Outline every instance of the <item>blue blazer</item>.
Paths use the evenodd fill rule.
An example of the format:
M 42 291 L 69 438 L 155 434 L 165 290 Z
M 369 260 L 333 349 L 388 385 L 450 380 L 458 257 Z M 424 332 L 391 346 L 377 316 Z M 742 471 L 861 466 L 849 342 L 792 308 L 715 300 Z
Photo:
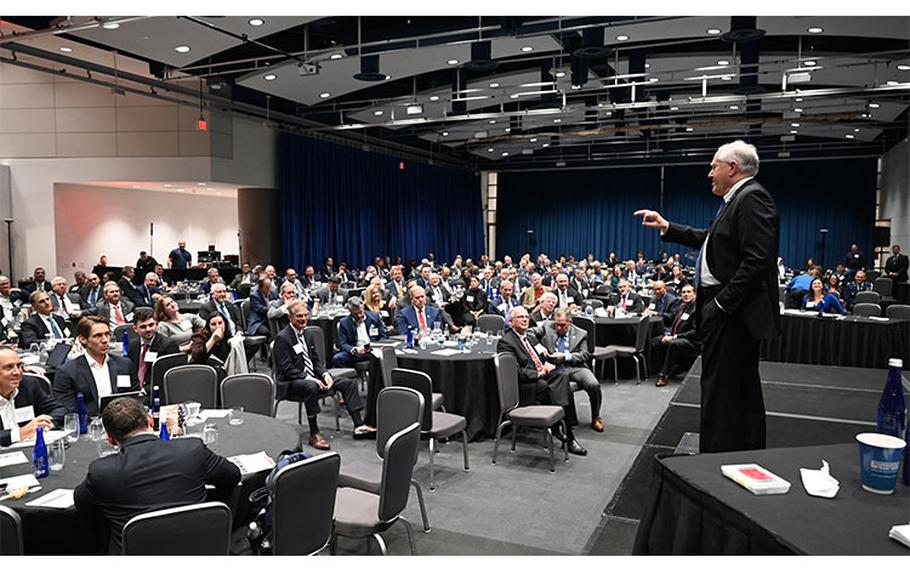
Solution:
M 66 362 L 57 372 L 53 382 L 54 396 L 66 409 L 67 413 L 78 412 L 77 393 L 83 393 L 85 408 L 90 416 L 99 415 L 99 397 L 92 373 L 85 356 L 80 356 Z M 129 360 L 116 355 L 109 355 L 108 366 L 112 393 L 139 391 L 137 374 Z M 128 375 L 130 379 L 130 387 L 117 387 L 117 375 Z
M 405 335 L 409 327 L 416 330 L 420 328 L 416 310 L 414 306 L 409 306 L 399 311 L 396 321 L 396 332 L 400 335 Z M 432 306 L 426 305 L 424 309 L 426 320 L 426 325 L 428 330 L 432 330 L 435 322 L 439 322 L 443 327 L 445 324 L 440 309 Z
M 151 290 L 143 284 L 135 288 L 132 298 L 128 298 L 133 300 L 135 307 L 147 307 L 154 308 L 154 302 L 151 298 L 152 294 L 160 293 L 157 289 Z
M 822 300 L 816 303 L 812 307 L 808 307 L 808 303 L 810 299 L 810 295 L 808 294 L 803 297 L 802 310 L 814 309 L 820 313 L 838 313 L 842 315 L 846 314 L 845 310 L 840 301 L 835 294 L 827 293 L 823 296 Z
M 352 317 L 350 315 L 341 319 L 339 323 L 339 331 L 337 340 L 337 344 L 340 350 L 344 352 L 351 353 L 357 346 L 357 337 L 356 328 Z M 365 321 L 367 332 L 370 338 L 385 339 L 388 337 L 384 326 L 378 313 L 365 310 Z
M 247 335 L 255 335 L 260 324 L 267 322 L 267 315 L 269 307 L 269 298 L 263 296 L 260 290 L 257 289 L 252 292 L 249 297 L 251 311 L 246 331 Z

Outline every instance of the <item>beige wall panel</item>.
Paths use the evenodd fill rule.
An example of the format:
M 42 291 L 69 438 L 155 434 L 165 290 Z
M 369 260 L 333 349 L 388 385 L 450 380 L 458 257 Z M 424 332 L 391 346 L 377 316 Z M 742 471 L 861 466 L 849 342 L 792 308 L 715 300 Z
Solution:
M 19 133 L 31 133 L 54 132 L 55 128 L 54 114 L 51 109 L 0 109 L 0 133 L 4 134 Z
M 94 133 L 115 131 L 115 109 L 111 107 L 101 107 L 97 108 L 57 108 L 56 113 L 56 126 L 57 132 L 81 132 Z
M 117 135 L 111 131 L 110 133 L 61 133 L 57 135 L 57 149 L 58 157 L 116 157 L 117 143 Z
M 52 133 L 31 133 L 29 134 L 0 134 L 0 157 L 8 158 L 23 157 L 54 157 L 56 152 L 54 134 Z
M 50 85 L 33 83 L 34 84 L 0 84 L 0 109 L 31 108 L 51 108 L 54 104 L 54 90 Z
M 162 156 L 178 156 L 178 143 L 177 132 L 120 132 L 118 136 L 118 148 L 117 155 L 121 157 Z

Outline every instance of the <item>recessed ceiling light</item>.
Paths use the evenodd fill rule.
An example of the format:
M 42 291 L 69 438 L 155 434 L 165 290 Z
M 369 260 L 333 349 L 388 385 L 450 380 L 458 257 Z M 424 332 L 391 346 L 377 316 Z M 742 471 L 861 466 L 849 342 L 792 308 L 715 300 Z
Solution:
M 109 30 L 113 30 L 118 28 L 120 27 L 120 23 L 114 22 L 108 22 L 103 24 L 102 23 L 102 28 Z
M 503 157 L 507 157 L 509 156 L 509 152 L 502 152 L 501 155 Z
M 70 47 L 63 46 L 65 47 L 61 47 L 58 49 L 62 52 L 69 53 L 73 51 L 74 50 Z
M 679 107 L 675 106 L 672 106 L 668 109 L 671 111 L 675 111 L 679 110 Z
M 490 153 L 494 152 L 494 148 L 489 148 L 486 150 Z
M 559 118 L 554 118 L 553 121 L 553 123 L 558 124 L 562 122 L 563 121 Z
M 338 60 L 342 58 L 343 58 L 343 54 L 339 53 L 335 53 L 331 55 L 330 54 L 330 59 L 333 60 Z
M 497 82 L 492 82 L 494 83 L 490 83 L 489 86 L 490 88 L 494 88 L 494 89 L 499 87 L 501 85 Z
M 488 121 L 490 125 L 491 124 L 496 124 L 496 120 L 494 119 L 492 119 Z
M 686 127 L 686 132 L 690 132 L 694 131 L 694 128 L 692 127 Z
M 459 62 L 459 60 L 457 59 L 450 59 L 446 62 L 450 65 L 457 65 Z
M 849 134 L 849 133 L 845 135 L 845 138 L 849 139 L 853 139 L 856 137 L 852 134 Z
M 544 148 L 548 147 L 551 145 L 548 143 L 543 143 L 542 146 Z
M 532 138 L 528 141 L 531 143 L 535 143 L 539 140 L 536 138 Z
M 517 94 L 512 94 L 510 95 L 510 99 L 518 99 L 519 97 L 520 96 L 516 93 Z
M 649 63 L 645 63 L 644 66 L 645 69 L 648 69 L 652 66 Z
M 798 134 L 798 130 L 790 130 L 789 133 L 793 135 L 794 135 Z
M 272 81 L 278 78 L 276 74 L 268 74 L 263 77 L 265 81 Z
M 860 128 L 856 128 L 855 127 L 854 132 L 860 132 Z
M 720 78 L 724 81 L 731 81 L 732 79 L 732 77 L 728 75 L 725 75 Z
M 436 95 L 434 95 L 429 97 L 429 100 L 432 102 L 438 101 L 440 97 Z
M 824 29 L 820 27 L 815 26 L 807 28 L 807 32 L 811 34 L 819 34 L 823 33 Z
M 895 86 L 901 84 L 897 81 L 893 80 L 888 80 L 886 83 L 887 86 Z
M 140 189 L 142 187 L 139 185 L 132 185 L 132 188 L 136 189 Z
M 652 77 L 648 79 L 649 82 L 654 83 L 658 82 L 659 80 L 659 78 L 657 77 Z
M 325 99 L 331 97 L 331 93 L 329 92 L 323 92 L 319 94 L 319 96 L 320 98 Z
M 579 90 L 583 87 L 581 85 L 573 84 L 571 86 L 572 91 L 573 90 Z
M 181 45 L 174 48 L 176 52 L 181 53 L 187 53 L 191 50 L 190 46 L 182 45 Z
M 444 137 L 450 136 L 448 131 L 444 131 L 440 134 Z
M 717 28 L 710 28 L 705 31 L 709 35 L 720 35 L 723 31 Z
M 869 108 L 875 109 L 880 108 L 880 104 L 875 102 L 870 102 L 868 105 Z
M 794 107 L 792 112 L 801 113 L 803 112 L 803 109 L 799 107 Z
M 527 53 L 532 52 L 534 48 L 531 46 L 522 46 L 520 49 L 521 52 Z
M 254 18 L 247 21 L 250 26 L 257 27 L 264 25 L 265 21 L 263 19 L 259 18 Z
M 563 71 L 557 71 L 555 74 L 556 77 L 559 78 L 565 77 L 566 73 Z
M 510 128 L 512 127 L 508 127 L 503 130 L 507 133 L 510 133 L 512 129 Z
M 739 106 L 737 105 L 731 105 L 730 104 L 729 109 L 734 110 L 738 110 L 739 108 Z
M 375 110 L 373 113 L 374 116 L 382 116 L 384 113 L 384 111 L 382 110 Z
M 619 35 L 617 35 L 615 39 L 618 41 L 626 41 L 630 39 L 630 36 L 623 34 Z
M 899 64 L 897 67 L 898 70 L 905 71 L 910 71 L 910 65 L 906 64 Z
M 717 60 L 717 65 L 725 66 L 730 64 L 731 63 L 727 60 L 719 60 L 718 62 Z
M 795 123 L 791 123 L 791 127 L 794 128 L 798 128 L 800 127 L 800 123 L 794 122 Z
M 803 100 L 803 98 L 799 98 L 799 97 L 795 99 L 795 102 L 802 102 Z
M 807 60 L 803 62 L 803 65 L 807 67 L 812 67 L 816 66 L 816 61 L 814 60 Z
M 176 191 L 179 192 L 184 192 L 184 189 L 182 188 L 177 188 Z

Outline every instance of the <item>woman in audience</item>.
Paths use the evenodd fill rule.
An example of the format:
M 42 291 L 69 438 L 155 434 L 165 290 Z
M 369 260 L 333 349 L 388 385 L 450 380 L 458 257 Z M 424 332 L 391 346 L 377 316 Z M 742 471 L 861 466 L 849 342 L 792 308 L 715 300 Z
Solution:
M 618 264 L 613 267 L 611 277 L 609 283 L 613 289 L 616 289 L 620 280 L 623 278 L 622 273 L 622 266 Z
M 205 321 L 196 314 L 181 314 L 177 303 L 172 297 L 161 297 L 156 301 L 154 310 L 155 318 L 159 323 L 158 332 L 174 341 L 183 353 L 191 350 L 191 340 L 194 333 L 202 329 L 205 325 Z
M 815 310 L 821 313 L 838 313 L 842 315 L 846 313 L 838 297 L 834 294 L 825 292 L 823 282 L 821 278 L 817 277 L 811 281 L 809 292 L 804 296 L 801 310 Z
M 394 306 L 386 302 L 383 298 L 383 286 L 378 282 L 372 282 L 365 290 L 363 294 L 364 300 L 364 306 L 366 310 L 371 311 L 379 315 L 382 320 L 387 326 L 391 324 L 392 313 Z M 394 303 L 395 299 L 393 295 L 389 301 Z
M 192 337 L 190 360 L 190 364 L 203 364 L 213 367 L 217 372 L 220 380 L 224 379 L 227 374 L 223 365 L 228 359 L 231 349 L 229 342 L 231 334 L 221 314 L 216 311 L 211 313 L 203 328 Z
M 836 273 L 832 273 L 828 275 L 827 280 L 828 284 L 827 291 L 830 294 L 836 295 L 839 299 L 841 298 L 840 285 L 840 279 Z
M 686 278 L 682 271 L 681 266 L 675 265 L 672 269 L 671 279 L 667 283 L 668 286 L 674 288 L 678 294 L 686 283 Z
M 487 296 L 484 290 L 480 288 L 480 282 L 477 276 L 471 276 L 469 279 L 469 287 L 465 292 L 462 302 L 464 317 L 464 325 L 474 326 L 479 315 L 486 312 L 487 304 Z

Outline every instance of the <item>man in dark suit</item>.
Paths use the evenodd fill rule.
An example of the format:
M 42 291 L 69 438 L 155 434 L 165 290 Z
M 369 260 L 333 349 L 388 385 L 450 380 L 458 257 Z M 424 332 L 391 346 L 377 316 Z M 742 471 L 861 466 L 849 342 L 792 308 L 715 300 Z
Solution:
M 569 279 L 566 274 L 562 273 L 557 275 L 555 280 L 556 286 L 553 292 L 557 297 L 557 307 L 566 308 L 575 311 L 581 308 L 584 298 L 579 292 L 569 286 Z
M 685 284 L 681 289 L 682 301 L 678 302 L 670 321 L 665 324 L 664 335 L 651 338 L 652 358 L 662 366 L 655 384 L 658 388 L 669 384 L 669 378 L 687 370 L 679 367 L 678 363 L 682 360 L 687 360 L 691 364 L 700 352 L 700 345 L 695 324 L 696 294 L 693 285 Z
M 132 297 L 135 307 L 147 307 L 154 308 L 154 305 L 160 295 L 158 288 L 159 282 L 159 278 L 156 273 L 151 272 L 145 275 L 144 283 L 136 288 Z
M 332 257 L 328 257 L 325 259 L 324 266 L 320 270 L 320 276 L 322 281 L 324 282 L 328 281 L 330 277 L 334 276 L 336 271 L 334 264 L 334 261 Z
M 199 289 L 200 293 L 208 295 L 211 291 L 211 286 L 216 283 L 225 281 L 220 276 L 219 270 L 215 267 L 212 267 L 207 270 L 207 277 L 200 285 Z
M 33 280 L 26 283 L 22 286 L 22 294 L 29 295 L 33 292 L 39 290 L 49 293 L 52 291 L 51 283 L 46 280 L 46 273 L 44 267 L 35 267 L 33 274 Z
M 296 400 L 304 400 L 310 432 L 308 443 L 316 449 L 329 450 L 331 446 L 319 430 L 317 419 L 319 412 L 318 398 L 320 393 L 332 389 L 341 392 L 355 427 L 353 433 L 355 438 L 365 437 L 376 430 L 364 424 L 360 413 L 364 406 L 359 395 L 356 382 L 348 378 L 340 377 L 335 380 L 320 361 L 313 337 L 305 331 L 308 323 L 309 312 L 305 302 L 298 300 L 288 305 L 290 325 L 282 330 L 275 339 L 273 354 L 275 365 L 276 378 L 278 382 L 287 382 L 288 394 Z
M 894 283 L 892 295 L 900 302 L 907 303 L 908 299 L 907 295 L 908 269 L 909 264 L 907 255 L 901 254 L 901 246 L 896 244 L 892 248 L 892 256 L 886 261 L 885 268 L 885 275 L 891 278 Z
M 371 342 L 388 337 L 383 323 L 378 313 L 365 311 L 363 301 L 358 297 L 350 297 L 346 303 L 350 314 L 339 321 L 337 344 L 340 350 L 333 358 L 333 366 L 337 368 L 353 367 L 355 363 L 370 360 L 372 351 Z
M 488 303 L 488 313 L 499 315 L 503 317 L 507 328 L 508 326 L 512 311 L 517 307 L 521 306 L 521 302 L 514 295 L 514 286 L 511 281 L 507 280 L 500 283 L 500 295 Z
M 147 273 L 155 271 L 155 267 L 158 263 L 156 259 L 152 256 L 148 255 L 146 251 L 141 251 L 140 255 L 135 264 L 135 270 L 132 276 L 133 283 L 138 285 Z
M 51 299 L 53 308 L 53 312 L 65 319 L 78 319 L 81 314 L 81 299 L 78 294 L 67 293 L 67 283 L 65 278 L 58 276 L 51 280 L 52 288 Z
M 218 311 L 225 319 L 228 327 L 233 336 L 239 328 L 241 321 L 241 315 L 238 307 L 227 301 L 227 289 L 223 283 L 217 283 L 212 286 L 211 300 L 201 306 L 198 313 L 201 318 L 207 321 L 212 312 Z
M 88 316 L 81 319 L 77 327 L 77 339 L 85 350 L 84 355 L 67 361 L 57 372 L 54 381 L 54 396 L 66 409 L 67 413 L 78 412 L 77 394 L 82 393 L 86 410 L 90 416 L 99 415 L 99 397 L 124 392 L 138 391 L 138 378 L 129 359 L 109 353 L 110 327 L 106 321 L 96 316 Z
M 61 317 L 53 313 L 53 306 L 49 295 L 42 291 L 35 291 L 30 296 L 30 300 L 34 313 L 21 324 L 20 333 L 20 348 L 27 349 L 34 343 L 52 338 L 61 340 L 72 336 L 72 332 L 69 323 Z
M 236 290 L 241 284 L 246 284 L 251 286 L 255 284 L 258 279 L 258 275 L 251 270 L 250 262 L 243 262 L 241 266 L 241 270 L 234 278 L 231 282 L 230 287 Z
M 300 279 L 302 283 L 305 288 L 309 288 L 313 286 L 319 282 L 319 276 L 315 274 L 315 270 L 313 266 L 307 265 L 304 270 L 304 275 Z
M 98 301 L 103 299 L 103 291 L 100 285 L 100 278 L 97 274 L 91 273 L 86 276 L 86 284 L 80 289 L 79 293 L 81 300 L 82 309 L 92 308 L 96 306 Z
M 644 305 L 640 296 L 636 293 L 632 291 L 629 281 L 622 277 L 617 284 L 617 292 L 612 293 L 609 300 L 611 307 L 609 311 L 613 313 L 630 314 L 639 314 L 644 310 Z
M 652 284 L 653 295 L 648 306 L 648 313 L 659 316 L 662 318 L 665 327 L 670 325 L 677 311 L 680 299 L 673 294 L 667 291 L 666 282 L 659 280 L 654 280 Z
M 75 488 L 74 497 L 76 508 L 90 526 L 97 526 L 100 521 L 106 521 L 110 531 L 108 554 L 122 554 L 122 530 L 129 520 L 140 514 L 164 508 L 206 502 L 206 483 L 215 486 L 215 496 L 226 501 L 242 476 L 237 466 L 208 449 L 199 438 L 184 437 L 163 441 L 152 428 L 152 418 L 135 398 L 121 398 L 111 402 L 103 411 L 102 420 L 109 441 L 121 448 L 119 452 L 97 459 L 90 464 L 85 479 Z
M 134 313 L 133 330 L 138 336 L 130 341 L 128 347 L 128 356 L 133 368 L 137 370 L 137 376 L 139 388 L 145 388 L 147 382 L 151 380 L 151 366 L 158 357 L 178 353 L 179 349 L 178 345 L 168 338 L 157 333 L 157 321 L 154 317 L 154 311 L 150 308 L 137 308 Z
M 249 321 L 247 325 L 246 334 L 250 336 L 261 335 L 269 336 L 268 322 L 268 315 L 270 299 L 271 281 L 270 277 L 262 277 L 257 282 L 256 289 L 252 291 L 249 298 L 250 308 Z
M 19 356 L 14 349 L 6 346 L 0 346 L 0 446 L 4 447 L 34 437 L 37 427 L 49 429 L 55 426 L 62 426 L 65 413 L 64 407 L 45 391 L 40 380 L 29 376 L 23 376 L 23 370 Z
M 269 304 L 269 309 L 267 313 L 267 317 L 270 323 L 270 330 L 274 325 L 274 329 L 280 331 L 289 324 L 288 313 L 288 307 L 290 303 L 298 299 L 297 287 L 292 282 L 286 282 L 281 287 L 278 300 L 272 300 Z
M 583 267 L 577 267 L 574 272 L 574 277 L 569 281 L 569 286 L 581 295 L 583 299 L 588 299 L 592 294 L 591 286 L 588 281 L 588 277 L 586 273 L 586 269 Z
M 409 327 L 417 333 L 432 331 L 436 322 L 440 322 L 441 327 L 445 325 L 445 321 L 439 308 L 427 305 L 425 289 L 415 284 L 410 290 L 410 306 L 400 310 L 396 319 L 396 332 L 400 335 L 405 335 Z
M 661 229 L 663 241 L 680 243 L 700 250 L 696 265 L 696 322 L 702 347 L 700 451 L 704 453 L 758 449 L 764 448 L 766 441 L 765 415 L 759 372 L 759 350 L 761 340 L 779 335 L 778 280 L 776 262 L 779 246 L 780 225 L 775 203 L 769 192 L 753 178 L 758 173 L 759 160 L 755 147 L 738 140 L 720 147 L 713 157 L 709 177 L 712 181 L 712 193 L 723 199 L 720 209 L 708 229 L 697 229 L 667 222 L 659 213 L 648 210 L 636 211 L 644 226 Z
M 122 296 L 128 298 L 132 298 L 135 291 L 135 286 L 133 282 L 135 278 L 135 269 L 130 266 L 126 266 L 121 270 L 120 277 L 117 281 L 118 285 L 121 289 Z
M 316 293 L 316 299 L 323 305 L 327 305 L 333 303 L 343 303 L 343 294 L 340 290 L 340 279 L 336 276 L 332 276 L 327 279 L 326 285 L 319 289 Z
M 449 302 L 451 294 L 446 288 L 441 285 L 441 280 L 439 274 L 431 273 L 429 286 L 425 290 L 429 304 L 440 309 L 444 309 Z
M 565 431 L 556 434 L 568 444 L 568 451 L 576 455 L 586 455 L 587 451 L 574 439 L 573 427 L 578 424 L 573 395 L 570 391 L 569 376 L 565 373 L 558 371 L 553 363 L 545 362 L 547 352 L 534 333 L 528 332 L 530 320 L 525 307 L 517 307 L 512 313 L 509 329 L 497 345 L 497 353 L 510 353 L 515 357 L 518 368 L 519 390 L 519 403 L 523 406 L 533 405 L 534 403 L 563 406 L 565 413 Z
M 95 307 L 83 310 L 82 315 L 87 316 L 91 315 L 100 317 L 109 323 L 112 328 L 132 322 L 134 306 L 130 301 L 121 297 L 121 292 L 119 286 L 114 282 L 107 282 L 104 286 L 104 298 L 96 303 Z
M 390 281 L 386 284 L 386 288 L 399 306 L 406 306 L 408 298 L 407 293 L 406 284 L 403 278 L 402 270 L 400 266 L 393 266 L 390 271 Z
M 569 308 L 557 308 L 554 322 L 548 322 L 532 331 L 537 336 L 547 352 L 547 360 L 556 365 L 556 372 L 564 373 L 583 390 L 587 393 L 590 401 L 592 421 L 591 428 L 598 432 L 604 432 L 604 424 L 600 414 L 602 402 L 602 394 L 600 384 L 590 368 L 592 356 L 587 346 L 587 332 L 573 325 Z

